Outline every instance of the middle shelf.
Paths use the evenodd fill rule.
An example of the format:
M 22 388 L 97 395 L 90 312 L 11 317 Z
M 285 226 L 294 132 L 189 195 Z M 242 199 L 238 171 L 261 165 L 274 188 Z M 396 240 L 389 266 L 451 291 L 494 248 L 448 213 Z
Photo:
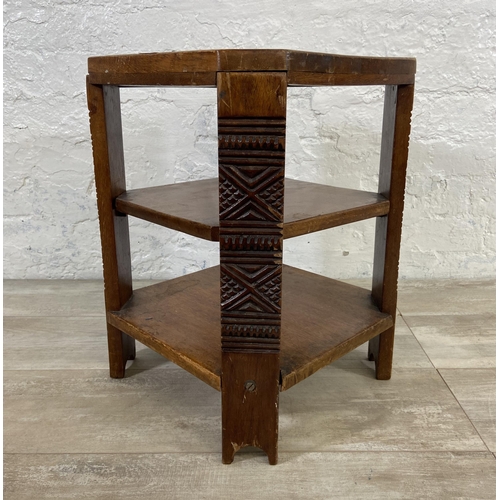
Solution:
M 391 316 L 381 312 L 372 302 L 371 291 L 285 265 L 282 277 L 282 318 L 280 355 L 281 391 L 286 390 L 336 359 L 391 327 L 394 323 Z M 107 318 L 109 323 L 177 364 L 216 389 L 220 390 L 221 354 L 220 278 L 220 268 L 217 266 L 181 277 L 134 291 L 132 298 L 119 311 L 109 312 Z
M 115 207 L 119 212 L 140 218 L 159 225 L 211 241 L 219 241 L 219 195 L 218 178 L 169 185 L 130 190 L 116 198 Z M 295 180 L 286 178 L 285 183 L 283 237 L 290 238 L 370 218 L 389 214 L 389 201 L 378 193 L 342 188 Z

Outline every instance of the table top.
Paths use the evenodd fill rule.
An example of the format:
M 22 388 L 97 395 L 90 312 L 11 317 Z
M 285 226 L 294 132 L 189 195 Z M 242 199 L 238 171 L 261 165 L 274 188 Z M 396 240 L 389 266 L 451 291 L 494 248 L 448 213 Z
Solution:
M 94 84 L 127 85 L 183 85 L 216 86 L 216 72 L 251 71 L 271 71 L 288 72 L 288 85 L 338 85 L 413 84 L 417 61 L 413 58 L 375 57 L 352 56 L 280 49 L 222 49 L 213 50 L 98 56 L 88 58 L 89 81 Z

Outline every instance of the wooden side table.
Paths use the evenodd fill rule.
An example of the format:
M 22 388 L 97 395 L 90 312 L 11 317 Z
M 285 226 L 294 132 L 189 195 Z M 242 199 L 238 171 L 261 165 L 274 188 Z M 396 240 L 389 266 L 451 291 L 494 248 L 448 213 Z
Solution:
M 407 159 L 416 64 L 415 59 L 353 57 L 283 50 L 216 50 L 94 57 L 88 59 L 87 89 L 101 235 L 111 378 L 124 377 L 126 361 L 135 358 L 135 338 L 222 392 L 222 462 L 231 463 L 237 450 L 250 444 L 264 449 L 271 464 L 277 463 L 278 394 L 369 340 L 369 358 L 375 361 L 377 379 L 391 378 L 399 255 Z M 286 86 L 317 86 L 322 85 L 386 85 L 378 194 L 285 179 Z M 119 88 L 125 86 L 217 86 L 219 150 L 219 178 L 126 191 Z M 372 292 L 281 264 L 283 239 L 373 217 L 377 218 Z M 179 231 L 220 243 L 220 266 L 133 291 L 132 286 L 128 214 Z

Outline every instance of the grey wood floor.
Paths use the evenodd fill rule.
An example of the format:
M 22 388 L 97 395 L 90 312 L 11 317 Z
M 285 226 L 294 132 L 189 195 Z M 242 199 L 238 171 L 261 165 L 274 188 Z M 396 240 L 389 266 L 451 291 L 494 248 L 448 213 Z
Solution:
M 372 363 L 367 360 L 365 345 L 280 395 L 279 465 L 270 467 L 264 454 L 257 450 L 239 452 L 231 466 L 221 465 L 220 393 L 139 344 L 137 358 L 122 381 L 108 378 L 102 283 L 97 281 L 5 281 L 4 288 L 4 499 L 267 499 L 459 499 L 495 499 L 495 282 L 403 282 L 400 287 L 394 371 L 391 381 L 375 381 Z

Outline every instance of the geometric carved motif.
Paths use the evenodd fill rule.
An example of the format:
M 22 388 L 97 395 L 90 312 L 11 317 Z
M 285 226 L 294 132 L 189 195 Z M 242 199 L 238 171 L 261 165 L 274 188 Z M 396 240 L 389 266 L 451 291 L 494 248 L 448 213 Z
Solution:
M 281 313 L 281 273 L 284 190 L 285 119 L 270 118 L 219 118 L 219 163 L 221 294 L 222 350 L 227 351 L 248 352 L 279 351 Z
M 221 301 L 222 308 L 226 311 L 244 311 L 261 313 L 265 312 L 270 313 L 280 313 L 280 307 L 281 274 L 279 266 L 265 266 L 253 264 L 223 264 L 224 271 L 223 276 L 223 282 L 225 286 L 222 287 Z
M 221 186 L 220 193 L 222 203 L 221 220 L 246 220 L 269 221 L 274 220 L 279 222 L 282 218 L 284 191 L 281 167 L 255 166 L 243 166 L 226 164 L 230 158 L 224 158 L 224 164 L 221 159 L 219 173 Z

